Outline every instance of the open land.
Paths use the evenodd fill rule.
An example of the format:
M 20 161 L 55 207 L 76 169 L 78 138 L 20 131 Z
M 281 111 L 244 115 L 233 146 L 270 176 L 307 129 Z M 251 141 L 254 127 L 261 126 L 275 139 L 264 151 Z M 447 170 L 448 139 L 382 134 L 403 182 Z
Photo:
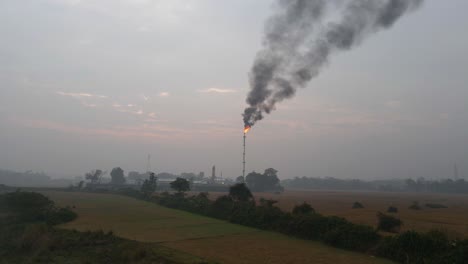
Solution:
M 327 246 L 319 242 L 296 239 L 278 233 L 268 232 L 233 224 L 226 222 L 160 206 L 156 204 L 117 195 L 47 191 L 43 192 L 61 206 L 74 206 L 79 218 L 60 227 L 70 229 L 76 229 L 81 231 L 101 229 L 105 231 L 111 230 L 117 235 L 122 237 L 140 241 L 153 242 L 222 263 L 356 263 L 391 263 L 391 262 L 363 254 L 338 249 Z
M 280 194 L 266 193 L 255 193 L 256 200 L 261 198 L 277 200 L 277 206 L 287 211 L 291 211 L 294 206 L 306 202 L 310 204 L 318 212 L 325 215 L 331 215 L 343 217 L 355 223 L 370 225 L 375 227 L 377 224 L 376 212 L 381 212 L 386 213 L 388 206 L 394 206 L 398 208 L 398 213 L 392 214 L 402 220 L 404 224 L 401 230 L 414 230 L 422 232 L 428 231 L 432 229 L 436 229 L 447 232 L 449 236 L 453 238 L 457 237 L 464 238 L 468 237 L 468 195 L 450 194 L 416 193 L 377 192 L 365 191 L 332 191 L 288 190 Z M 427 203 L 439 204 L 449 207 L 436 209 L 426 207 Z M 419 203 L 421 210 L 413 210 L 408 208 L 415 201 Z M 352 203 L 359 202 L 363 204 L 365 208 L 359 209 L 352 209 Z M 212 194 L 212 198 L 221 194 Z

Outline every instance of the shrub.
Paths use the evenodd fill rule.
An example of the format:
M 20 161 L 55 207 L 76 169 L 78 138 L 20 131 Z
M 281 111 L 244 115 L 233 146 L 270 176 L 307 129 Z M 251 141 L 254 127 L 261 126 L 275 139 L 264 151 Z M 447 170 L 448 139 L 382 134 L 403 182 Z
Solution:
M 387 210 L 388 213 L 397 213 L 398 212 L 398 208 L 393 206 L 389 206 Z
M 314 207 L 313 209 L 311 206 L 311 205 L 305 202 L 304 201 L 301 205 L 297 205 L 293 208 L 292 213 L 292 214 L 296 215 L 307 214 L 311 214 L 315 213 Z
M 46 218 L 46 222 L 51 225 L 55 225 L 72 221 L 77 218 L 77 214 L 70 209 L 68 208 L 57 208 L 59 209 L 52 210 L 47 214 Z
M 411 206 L 409 206 L 409 209 L 416 210 L 421 210 L 421 208 L 418 202 L 416 201 L 415 200 Z
M 77 216 L 76 214 L 68 208 L 57 208 L 49 198 L 39 193 L 18 191 L 16 192 L 8 193 L 0 196 L 0 203 L 11 215 L 12 220 L 16 222 L 44 222 L 50 225 L 53 225 L 63 223 L 74 220 Z
M 359 202 L 354 202 L 354 203 L 352 207 L 354 209 L 360 209 L 365 207 Z
M 425 206 L 431 208 L 436 209 L 445 208 L 449 208 L 446 206 L 441 204 L 431 203 L 426 203 Z
M 51 240 L 50 235 L 50 227 L 44 224 L 33 224 L 25 227 L 23 232 L 17 241 L 17 248 L 24 250 L 38 250 L 36 249 L 47 247 Z
M 211 207 L 210 212 L 209 214 L 214 217 L 224 219 L 228 219 L 230 214 L 233 209 L 234 202 L 231 197 L 225 195 L 220 197 L 215 200 Z
M 388 232 L 397 233 L 402 224 L 401 220 L 392 216 L 386 215 L 378 211 L 377 216 L 378 220 L 378 224 L 377 228 L 378 230 L 382 230 Z
M 17 191 L 15 192 L 8 193 L 4 195 L 4 201 L 7 208 L 12 211 L 19 212 L 31 210 L 44 210 L 53 206 L 53 202 L 48 198 L 40 193 L 30 192 Z
M 378 255 L 403 263 L 419 263 L 423 264 L 428 263 L 458 263 L 456 262 L 448 262 L 442 257 L 453 247 L 445 234 L 438 231 L 431 231 L 427 233 L 418 233 L 414 231 L 408 231 L 398 236 L 384 238 L 378 246 L 376 251 Z
M 379 240 L 379 235 L 369 226 L 352 224 L 350 223 L 348 224 L 342 225 L 325 233 L 323 238 L 325 243 L 329 244 L 333 246 L 341 248 L 354 250 L 363 251 L 367 250 Z

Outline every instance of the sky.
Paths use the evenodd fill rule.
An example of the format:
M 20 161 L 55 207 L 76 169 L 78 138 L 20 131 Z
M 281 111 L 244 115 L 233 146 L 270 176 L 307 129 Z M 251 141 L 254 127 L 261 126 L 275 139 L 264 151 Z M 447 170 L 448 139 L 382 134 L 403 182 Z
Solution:
M 242 174 L 242 116 L 249 87 L 249 72 L 256 54 L 261 47 L 265 21 L 273 12 L 273 0 L 192 0 L 0 0 L 0 169 L 42 171 L 54 177 L 78 176 L 97 168 L 108 170 L 119 165 L 126 171 L 146 171 L 147 155 L 151 154 L 151 169 L 156 172 L 210 172 L 213 165 L 227 177 L 234 178 Z M 460 176 L 468 178 L 468 33 L 467 0 L 427 0 L 421 9 L 402 18 L 391 29 L 377 33 L 353 50 L 334 54 L 318 78 L 313 80 L 293 98 L 280 103 L 275 111 L 254 126 L 247 136 L 246 170 L 260 172 L 270 167 L 276 168 L 281 179 L 303 176 L 372 179 L 423 177 L 430 179 L 452 177 L 455 162 Z

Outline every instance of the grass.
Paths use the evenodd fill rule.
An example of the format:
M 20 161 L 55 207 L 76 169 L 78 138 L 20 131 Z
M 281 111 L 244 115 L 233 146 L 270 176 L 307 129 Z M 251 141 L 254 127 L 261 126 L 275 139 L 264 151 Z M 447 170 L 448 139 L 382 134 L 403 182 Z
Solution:
M 118 236 L 135 240 L 149 242 L 156 242 L 160 245 L 179 250 L 198 256 L 223 263 L 344 263 L 391 263 L 391 262 L 366 255 L 333 248 L 318 242 L 295 239 L 279 234 L 236 225 L 222 221 L 162 207 L 155 204 L 117 195 L 103 194 L 56 192 L 48 191 L 44 193 L 61 206 L 67 205 L 74 206 L 79 216 L 77 220 L 60 226 L 67 229 L 88 230 L 111 230 Z
M 424 232 L 434 229 L 446 231 L 451 237 L 461 237 L 468 238 L 468 195 L 444 194 L 409 193 L 373 192 L 365 191 L 361 192 L 341 191 L 287 191 L 282 194 L 260 193 L 253 194 L 258 198 L 261 197 L 280 201 L 276 204 L 284 210 L 291 210 L 296 205 L 306 202 L 310 204 L 318 212 L 325 215 L 334 215 L 343 217 L 355 223 L 370 225 L 376 227 L 377 223 L 377 212 L 386 212 L 389 206 L 394 206 L 398 208 L 398 213 L 391 214 L 403 221 L 402 231 L 413 229 L 417 231 Z M 443 209 L 431 208 L 425 206 L 420 210 L 412 210 L 408 208 L 415 200 L 422 204 L 442 204 L 448 207 Z M 365 207 L 358 210 L 352 209 L 353 201 L 360 201 Z

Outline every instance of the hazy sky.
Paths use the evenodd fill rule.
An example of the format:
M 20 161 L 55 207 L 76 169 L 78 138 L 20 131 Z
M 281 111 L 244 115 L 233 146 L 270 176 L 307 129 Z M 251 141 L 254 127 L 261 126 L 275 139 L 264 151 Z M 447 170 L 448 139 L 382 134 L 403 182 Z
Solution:
M 248 86 L 248 73 L 261 44 L 264 21 L 272 12 L 272 0 L 185 0 L 0 0 L 0 169 L 45 171 L 55 177 L 79 175 L 96 168 L 109 169 L 119 165 L 127 172 L 131 170 L 145 171 L 147 155 L 152 154 L 151 166 L 155 172 L 209 172 L 213 164 L 227 177 L 236 177 L 242 172 L 242 117 Z M 468 21 L 466 0 L 427 0 L 421 9 L 404 17 L 391 29 L 374 35 L 354 50 L 335 54 L 320 76 L 298 92 L 296 97 L 279 105 L 277 110 L 256 125 L 247 136 L 247 171 L 262 171 L 270 166 L 276 168 L 281 178 L 300 176 L 355 178 L 425 177 L 430 178 L 452 176 L 454 163 L 458 164 L 460 174 L 468 178 Z

